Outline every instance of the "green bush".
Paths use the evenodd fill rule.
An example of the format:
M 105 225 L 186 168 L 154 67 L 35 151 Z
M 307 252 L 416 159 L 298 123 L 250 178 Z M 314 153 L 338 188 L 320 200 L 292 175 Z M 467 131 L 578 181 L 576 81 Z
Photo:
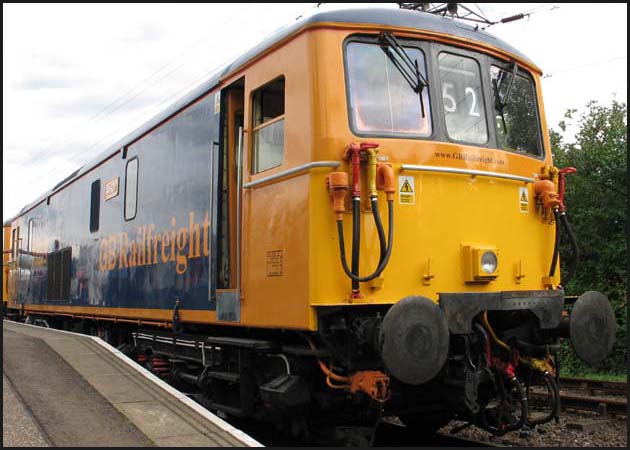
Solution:
M 579 126 L 574 142 L 564 143 L 559 132 L 550 130 L 555 167 L 576 167 L 577 174 L 568 176 L 565 201 L 569 218 L 580 248 L 580 257 L 576 275 L 565 287 L 567 295 L 578 295 L 589 290 L 597 290 L 608 296 L 614 309 L 617 322 L 616 342 L 610 355 L 597 369 L 602 372 L 625 374 L 628 366 L 627 337 L 628 294 L 626 290 L 625 275 L 628 266 L 628 250 L 626 240 L 628 190 L 627 159 L 627 104 L 613 100 L 611 106 L 602 106 L 595 102 L 590 102 L 585 113 L 575 120 L 575 109 L 566 112 L 564 121 L 558 124 L 563 132 L 570 124 Z M 565 341 L 560 352 L 560 362 L 564 372 L 576 375 L 592 373 L 593 369 L 580 361 Z M 569 243 L 562 240 L 560 249 L 563 276 L 570 265 L 572 255 Z

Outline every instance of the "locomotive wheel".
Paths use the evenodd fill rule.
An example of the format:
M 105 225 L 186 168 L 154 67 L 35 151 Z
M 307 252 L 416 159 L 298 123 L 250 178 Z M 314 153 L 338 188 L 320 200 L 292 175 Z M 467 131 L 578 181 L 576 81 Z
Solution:
M 614 313 L 607 297 L 596 291 L 588 291 L 579 296 L 571 311 L 570 328 L 570 339 L 572 347 L 579 358 L 591 365 L 597 365 L 607 357 L 611 350 L 615 340 L 616 324 Z
M 399 301 L 389 309 L 383 320 L 380 333 L 381 355 L 386 367 L 393 376 L 406 384 L 417 385 L 427 382 L 436 376 L 442 368 L 446 360 L 449 346 L 449 332 L 446 318 L 443 312 L 437 304 L 427 298 L 419 296 L 410 296 Z

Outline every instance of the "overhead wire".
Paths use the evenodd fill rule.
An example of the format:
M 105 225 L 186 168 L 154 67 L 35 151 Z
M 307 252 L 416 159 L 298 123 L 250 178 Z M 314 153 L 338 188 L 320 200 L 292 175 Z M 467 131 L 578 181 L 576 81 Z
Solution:
M 18 165 L 18 169 L 34 163 L 50 156 L 50 151 L 68 144 L 78 142 L 79 137 L 86 134 L 91 128 L 84 128 L 87 124 L 99 122 L 109 116 L 152 87 L 158 84 L 186 64 L 191 57 L 185 58 L 182 62 L 173 69 L 143 88 L 138 90 L 143 84 L 161 72 L 201 43 L 212 33 L 207 33 L 186 48 L 186 50 L 180 53 L 140 82 L 110 103 L 89 119 L 77 126 L 84 130 L 70 139 L 66 138 L 59 144 L 51 146 L 43 150 L 39 156 L 30 160 L 26 163 Z M 108 109 L 134 91 L 137 91 L 136 94 L 129 98 L 123 103 L 108 111 Z M 107 110 L 108 112 L 102 116 Z
M 142 113 L 131 120 L 126 122 L 124 126 L 91 143 L 88 147 L 82 147 L 69 155 L 64 155 L 64 159 L 71 158 L 81 153 L 88 152 L 98 145 L 125 130 L 132 131 L 134 127 L 129 125 L 139 121 L 143 117 L 149 118 L 155 114 L 155 110 L 159 108 L 166 103 L 180 98 L 182 94 L 190 90 L 215 73 L 222 67 L 223 67 L 233 58 L 229 58 L 219 65 L 215 65 L 209 70 L 205 70 L 202 76 L 197 78 L 184 86 L 171 95 L 160 102 L 144 109 Z M 181 53 L 147 77 L 138 84 L 119 97 L 82 125 L 87 125 L 100 114 L 130 93 L 137 89 L 146 81 L 150 79 L 179 59 L 193 48 L 197 46 L 213 33 L 209 33 L 196 40 L 194 44 Z M 141 94 L 167 77 L 186 64 L 190 58 L 186 57 L 183 62 L 167 73 L 142 89 L 122 104 L 110 111 L 95 122 L 103 119 L 122 107 Z M 42 155 L 29 161 L 28 164 L 20 164 L 18 168 L 30 165 L 46 157 L 50 157 L 50 153 L 44 152 Z M 60 163 L 48 171 L 37 177 L 44 178 L 57 170 L 62 163 Z M 65 140 L 62 144 L 51 147 L 47 150 L 72 142 L 78 142 L 78 138 L 74 137 L 71 141 Z M 222 21 L 225 24 L 231 21 Z M 309 10 L 314 9 L 311 6 Z
M 555 71 L 551 73 L 546 74 L 541 78 L 549 78 L 557 74 L 562 73 L 568 72 L 584 68 L 600 65 L 606 64 L 618 60 L 627 59 L 627 55 L 618 56 L 613 58 L 602 61 L 593 62 L 572 67 Z
M 196 79 L 157 104 L 148 108 L 143 110 L 141 114 L 126 122 L 124 126 L 119 128 L 89 145 L 88 147 L 82 147 L 75 152 L 68 155 L 64 155 L 65 159 L 71 158 L 81 153 L 89 151 L 95 148 L 97 145 L 102 143 L 126 130 L 130 132 L 135 128 L 132 124 L 140 121 L 139 119 L 144 118 L 143 121 L 148 119 L 156 113 L 155 110 L 159 108 L 167 102 L 173 102 L 180 98 L 184 92 L 191 91 L 194 89 L 190 86 L 195 86 L 215 73 L 222 67 L 226 65 L 224 63 L 214 67 L 210 70 L 205 72 L 203 76 Z M 60 164 L 42 174 L 37 178 L 43 178 L 43 181 L 48 182 L 45 177 L 51 174 L 58 169 Z
M 496 21 L 493 21 L 488 25 L 482 28 L 484 30 L 491 26 L 499 24 L 503 24 L 508 23 L 528 17 L 528 18 L 535 14 L 546 11 L 538 11 L 543 8 L 547 8 L 546 12 L 556 10 L 561 7 L 552 3 L 547 3 L 526 11 L 505 17 Z
M 94 119 L 106 111 L 117 102 L 133 92 L 145 82 L 149 80 L 186 54 L 203 42 L 207 37 L 211 35 L 212 32 L 205 34 L 191 44 L 186 46 L 186 49 L 157 70 L 120 96 L 100 111 L 94 116 L 90 120 Z M 186 60 L 171 71 L 167 75 L 173 72 L 185 64 Z M 121 105 L 113 110 L 113 111 L 117 110 Z M 138 93 L 142 93 L 145 90 L 142 90 Z M 226 23 L 225 19 L 222 24 Z M 161 79 L 156 82 L 157 84 Z
M 128 104 L 132 100 L 176 71 L 187 63 L 188 57 L 180 64 L 150 84 L 141 89 L 133 96 L 107 113 L 104 113 L 111 107 L 131 93 L 137 90 L 144 83 L 157 75 L 195 47 L 199 45 L 208 35 L 205 35 L 174 58 L 147 77 L 146 77 L 139 83 L 112 102 L 83 124 L 84 126 L 92 121 L 98 122 Z M 197 84 L 224 64 L 213 67 L 210 71 L 204 72 L 203 76 L 189 83 L 172 95 L 163 100 L 158 104 L 145 108 L 142 113 L 134 118 L 123 127 L 112 132 L 94 142 L 87 147 L 82 147 L 68 156 L 73 157 L 81 153 L 88 152 L 102 142 L 126 129 L 129 129 L 129 123 L 133 123 L 144 116 L 153 115 L 155 110 L 167 102 L 172 100 L 190 87 Z M 548 78 L 556 74 L 587 67 L 598 64 L 602 64 L 625 58 L 627 56 L 620 56 L 609 60 L 579 66 L 554 72 L 546 75 L 542 78 Z M 535 13 L 542 9 L 554 5 L 547 10 L 551 11 L 559 8 L 559 6 L 548 3 L 528 10 L 519 14 L 530 15 Z M 30 165 L 44 158 L 49 158 L 50 154 L 45 152 L 40 156 L 35 158 L 26 163 L 19 165 L 18 168 Z M 48 175 L 58 168 L 62 164 L 58 164 L 49 171 L 43 174 L 43 176 Z M 49 148 L 48 151 L 67 143 L 67 140 L 61 144 Z M 485 16 L 483 10 L 475 3 L 478 10 Z M 76 137 L 70 142 L 78 142 Z M 311 10 L 320 6 L 319 5 L 309 8 Z
M 547 10 L 550 11 L 560 8 L 561 7 L 553 3 L 547 3 L 542 5 L 541 5 L 525 12 L 524 14 L 531 14 L 539 10 L 540 9 L 552 6 Z M 539 11 L 542 12 L 544 11 Z
M 159 78 L 138 91 L 137 93 L 127 100 L 96 120 L 97 117 L 126 96 L 139 88 L 143 83 L 157 75 L 206 39 L 207 37 L 212 35 L 212 32 L 204 35 L 189 46 L 185 51 L 180 53 L 174 58 L 154 72 L 124 94 L 119 97 L 85 122 L 79 126 L 83 127 L 93 121 L 95 123 L 109 116 L 114 112 L 127 104 L 135 98 L 157 84 L 182 67 L 187 63 L 190 57 L 186 57 L 180 64 Z M 85 135 L 91 128 L 87 128 L 70 140 L 66 138 L 59 144 L 49 147 L 42 152 L 40 156 L 31 159 L 26 163 L 19 164 L 17 168 L 23 168 L 39 161 L 50 157 L 50 151 L 68 144 L 69 143 L 77 143 L 80 135 Z M 201 79 L 197 79 L 188 84 L 171 96 L 156 105 L 155 104 L 145 108 L 145 111 L 158 107 L 179 94 L 184 91 L 190 86 L 197 83 L 214 70 L 220 68 L 220 64 L 209 71 L 205 72 Z M 87 148 L 83 147 L 76 152 L 70 154 L 70 158 L 90 150 L 103 141 L 128 127 L 112 132 L 89 145 Z M 222 21 L 223 24 L 228 24 L 236 19 Z M 138 115 L 133 121 L 140 117 Z M 223 65 L 227 64 L 226 60 Z M 52 169 L 55 170 L 58 166 Z M 53 171 L 45 173 L 48 174 Z
M 478 4 L 479 3 L 473 3 L 474 5 L 479 11 L 482 17 L 483 17 L 487 19 L 487 15 L 485 13 Z

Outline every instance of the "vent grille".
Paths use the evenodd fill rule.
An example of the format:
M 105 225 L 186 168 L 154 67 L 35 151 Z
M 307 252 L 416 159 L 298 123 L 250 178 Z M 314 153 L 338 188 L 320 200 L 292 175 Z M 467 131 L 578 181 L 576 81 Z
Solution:
M 49 301 L 55 300 L 60 301 L 65 300 L 69 300 L 70 294 L 71 259 L 71 246 L 48 254 L 48 264 L 47 297 Z

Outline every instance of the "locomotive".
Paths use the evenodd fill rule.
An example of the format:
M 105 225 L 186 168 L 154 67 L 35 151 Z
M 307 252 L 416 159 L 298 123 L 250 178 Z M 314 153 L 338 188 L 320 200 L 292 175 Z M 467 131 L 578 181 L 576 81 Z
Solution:
M 266 420 L 298 436 L 325 424 L 373 425 L 384 415 L 396 415 L 407 425 L 431 432 L 456 417 L 498 434 L 557 417 L 559 410 L 557 351 L 560 340 L 568 337 L 578 357 L 597 365 L 612 348 L 616 321 L 607 297 L 592 290 L 574 299 L 564 294 L 558 254 L 560 236 L 566 233 L 578 251 L 563 204 L 565 178 L 573 169 L 554 167 L 543 106 L 540 69 L 521 52 L 483 30 L 448 18 L 415 11 L 370 8 L 315 13 L 286 27 L 235 60 L 176 103 L 75 171 L 4 224 L 4 311 L 10 318 L 99 335 L 138 360 L 142 365 L 195 395 L 204 406 L 230 416 Z M 531 388 L 545 391 L 544 414 L 534 415 L 527 398 Z

